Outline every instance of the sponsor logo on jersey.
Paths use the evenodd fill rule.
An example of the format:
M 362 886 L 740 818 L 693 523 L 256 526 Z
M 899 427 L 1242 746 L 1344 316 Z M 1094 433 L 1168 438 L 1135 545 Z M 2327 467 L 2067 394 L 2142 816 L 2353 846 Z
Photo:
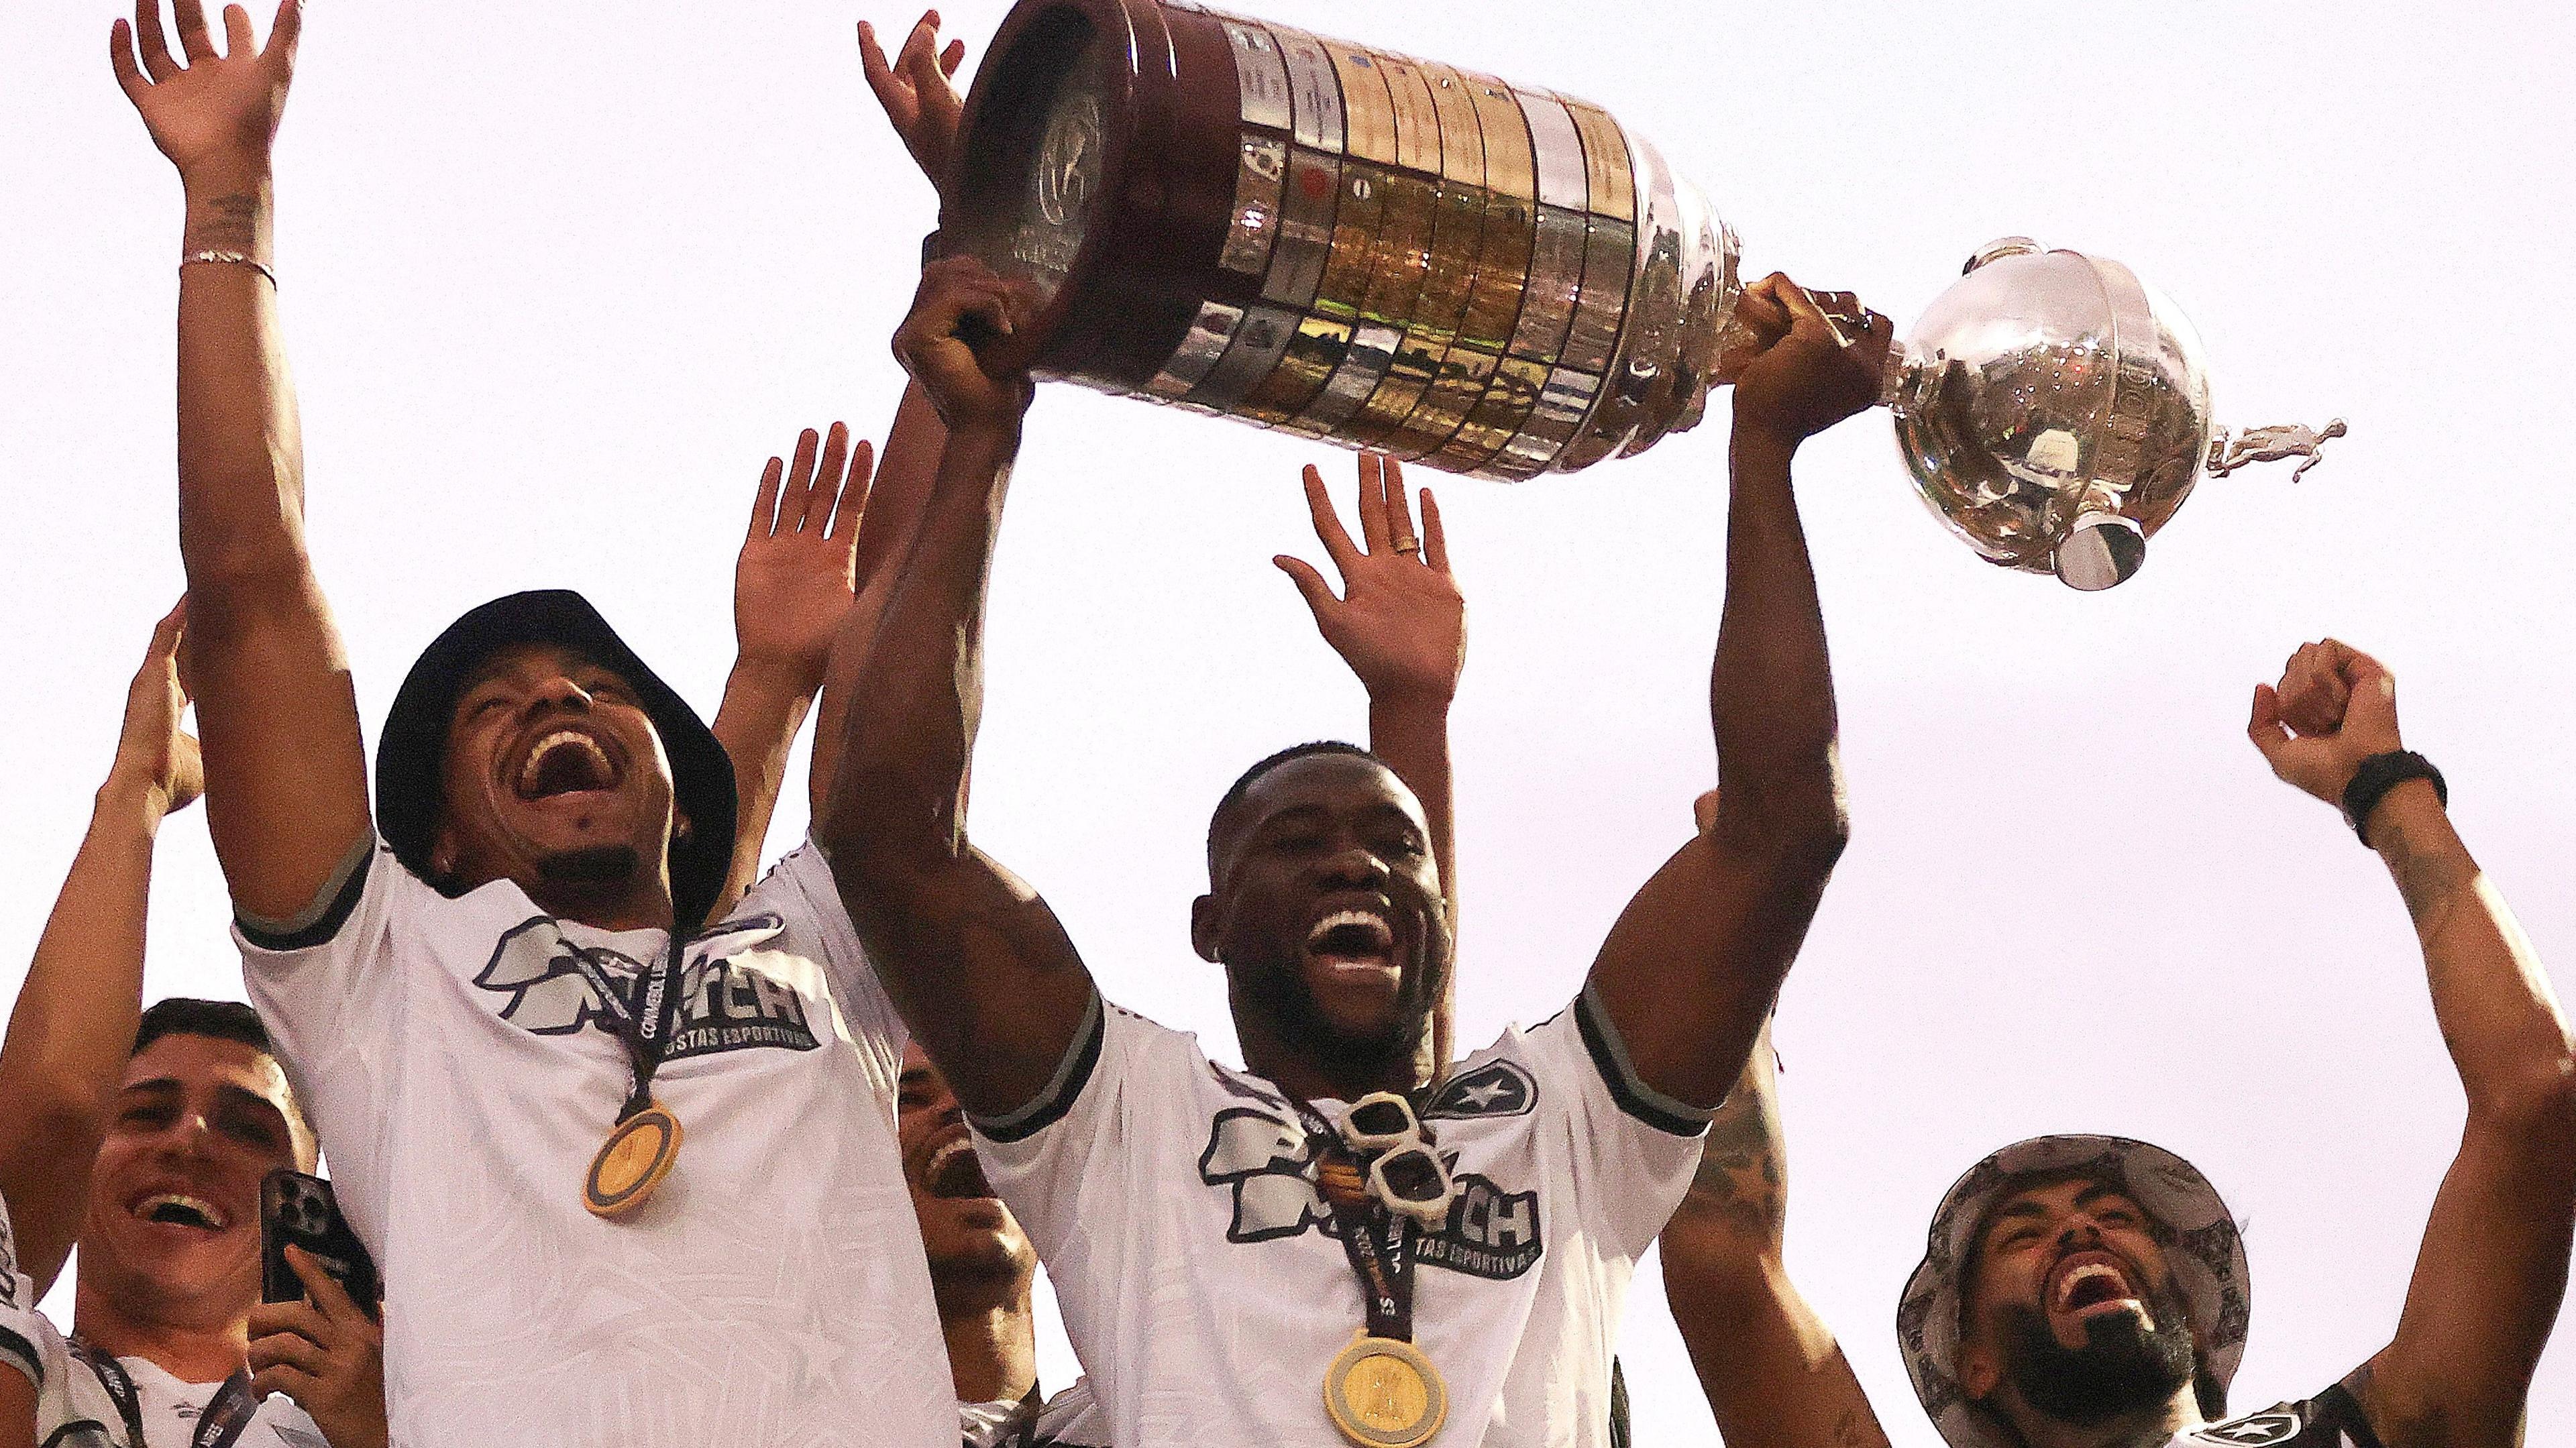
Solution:
M 1496 1060 L 1452 1078 L 1439 1090 L 1423 1113 L 1425 1117 L 1458 1119 L 1518 1115 L 1531 1111 L 1536 1095 L 1536 1083 L 1524 1069 L 1509 1060 Z
M 2274 1409 L 2199 1430 L 2192 1435 L 2193 1441 L 2235 1448 L 2263 1448 L 2288 1443 L 2300 1434 L 2304 1425 L 2299 1413 L 2288 1409 Z
M 761 917 L 728 923 L 724 931 L 696 942 L 681 975 L 679 1004 L 668 1059 L 753 1048 L 816 1049 L 819 1044 L 802 997 L 792 986 L 754 968 L 751 948 L 778 932 L 775 918 Z M 567 1035 L 591 1028 L 614 1034 L 614 1018 L 575 956 L 583 951 L 634 1009 L 643 965 L 611 949 L 580 946 L 567 937 L 553 918 L 540 915 L 504 934 L 474 984 L 508 998 L 498 1007 L 501 1018 L 538 1035 Z
M 1242 1244 L 1296 1236 L 1311 1228 L 1336 1236 L 1338 1229 L 1311 1176 L 1312 1152 L 1303 1130 L 1263 1110 L 1230 1107 L 1217 1114 L 1199 1167 L 1203 1183 L 1229 1188 L 1234 1206 L 1226 1238 Z M 1460 1194 L 1443 1226 L 1416 1239 L 1419 1262 L 1493 1280 L 1517 1278 L 1537 1262 L 1542 1250 L 1537 1192 L 1509 1192 L 1477 1173 L 1460 1173 L 1455 1178 Z

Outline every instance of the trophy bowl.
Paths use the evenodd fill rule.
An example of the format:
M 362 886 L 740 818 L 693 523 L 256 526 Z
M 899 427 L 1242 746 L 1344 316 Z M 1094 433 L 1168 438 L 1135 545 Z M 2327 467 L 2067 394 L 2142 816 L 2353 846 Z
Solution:
M 1472 476 L 1516 481 L 1640 452 L 1701 420 L 1741 289 L 1738 238 L 1651 144 L 1588 100 L 1175 0 L 1020 0 L 997 33 L 971 89 L 943 193 L 936 252 L 971 255 L 1036 292 L 1038 314 L 1006 343 L 1038 376 L 1242 421 Z M 2260 429 L 2222 466 L 2199 343 L 2177 310 L 2119 263 L 2010 238 L 1985 248 L 1890 357 L 1887 397 L 1907 467 L 1939 519 L 1989 561 L 2097 590 L 2127 579 L 2203 470 L 2314 450 L 2342 430 Z

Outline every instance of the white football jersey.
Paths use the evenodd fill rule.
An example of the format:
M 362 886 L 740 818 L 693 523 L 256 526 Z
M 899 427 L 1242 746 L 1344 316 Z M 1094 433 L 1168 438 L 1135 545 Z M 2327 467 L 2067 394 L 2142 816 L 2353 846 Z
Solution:
M 1314 1182 L 1315 1160 L 1295 1110 L 1267 1081 L 1212 1064 L 1191 1037 L 1095 1001 L 1064 1068 L 1046 1094 L 1009 1118 L 972 1122 L 986 1172 L 1041 1254 L 1110 1441 L 1122 1448 L 1198 1448 L 1215 1443 L 1344 1448 L 1322 1402 L 1324 1374 L 1363 1325 L 1361 1288 Z M 1422 1108 L 1460 1190 L 1445 1224 L 1417 1239 L 1413 1339 L 1446 1379 L 1450 1409 L 1433 1446 L 1607 1444 L 1613 1345 L 1632 1268 L 1683 1197 L 1699 1159 L 1706 1115 L 1657 1095 L 1636 1079 L 1616 1036 L 1587 993 L 1574 1007 L 1528 1032 L 1516 1028 L 1457 1067 Z M 1343 1103 L 1316 1102 L 1325 1117 L 1337 1120 Z
M 223 1384 L 187 1384 L 142 1357 L 116 1359 L 136 1392 L 143 1442 L 131 1442 L 124 1414 L 105 1381 L 78 1356 L 52 1322 L 39 1311 L 33 1282 L 18 1269 L 5 1203 L 0 1203 L 0 1365 L 20 1371 L 36 1386 L 36 1440 L 48 1448 L 187 1448 L 199 1416 Z M 266 1399 L 232 1442 L 231 1448 L 328 1448 L 327 1441 L 301 1408 L 282 1395 Z
M 549 916 L 506 880 L 449 900 L 380 849 L 322 920 L 292 937 L 260 937 L 239 924 L 249 989 L 332 1166 L 343 1211 L 378 1260 L 389 1304 L 384 1373 L 393 1440 L 416 1447 L 545 1443 L 570 1448 L 776 1448 L 855 1443 L 947 1448 L 957 1427 L 944 1349 L 894 1136 L 893 1099 L 904 1033 L 864 957 L 820 853 L 810 843 L 786 856 L 726 919 L 688 945 L 670 1044 L 652 1090 L 683 1127 L 675 1165 L 648 1200 L 615 1220 L 585 1210 L 582 1183 L 632 1084 L 629 1057 L 575 952 L 583 952 L 631 1003 L 639 976 L 668 958 L 665 931 L 606 932 Z

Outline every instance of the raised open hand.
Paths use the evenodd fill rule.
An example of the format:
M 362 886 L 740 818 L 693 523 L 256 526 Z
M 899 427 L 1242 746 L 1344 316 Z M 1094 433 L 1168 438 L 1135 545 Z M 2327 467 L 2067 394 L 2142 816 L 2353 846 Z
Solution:
M 1355 546 L 1337 515 L 1318 469 L 1304 469 L 1304 485 L 1314 530 L 1343 582 L 1339 598 L 1316 568 L 1293 556 L 1279 555 L 1273 560 L 1292 580 L 1314 614 L 1318 629 L 1376 700 L 1430 699 L 1445 702 L 1454 696 L 1466 654 L 1464 599 L 1451 572 L 1439 511 L 1428 488 L 1421 492 L 1422 528 L 1417 538 L 1399 462 L 1368 452 L 1358 458 L 1358 509 L 1365 549 Z
M 734 593 L 734 617 L 740 656 L 746 663 L 774 668 L 807 693 L 820 686 L 831 648 L 855 600 L 857 541 L 872 478 L 874 449 L 865 439 L 852 444 L 846 425 L 835 421 L 821 438 L 811 428 L 802 432 L 790 464 L 773 455 L 763 470 L 746 540 L 738 559 Z
M 220 172 L 229 178 L 265 171 L 291 81 L 301 24 L 301 0 L 281 0 L 265 50 L 256 46 L 247 10 L 237 4 L 224 7 L 225 50 L 216 52 L 201 0 L 171 0 L 184 64 L 170 53 L 161 18 L 161 0 L 138 0 L 132 24 L 120 19 L 111 26 L 111 61 L 119 84 L 142 117 L 153 140 L 187 180 Z
M 2279 778 L 2338 808 L 2360 763 L 2372 756 L 2404 749 L 2394 700 L 2394 676 L 2375 659 L 2331 638 L 2301 646 L 2288 660 L 2279 686 L 2257 684 L 2247 733 Z
M 936 190 L 943 184 L 961 118 L 962 100 L 952 81 L 966 51 L 962 41 L 951 40 L 943 49 L 938 34 L 941 18 L 937 10 L 928 10 L 916 23 L 890 64 L 869 21 L 857 23 L 864 76 L 901 140 Z
M 142 787 L 157 815 L 172 813 L 195 801 L 203 791 L 203 771 L 197 739 L 182 730 L 180 721 L 191 699 L 184 683 L 179 655 L 184 635 L 186 604 L 184 597 L 156 626 L 145 659 L 131 683 L 111 776 Z
M 1737 313 L 1751 333 L 1752 350 L 1720 359 L 1721 374 L 1734 378 L 1734 417 L 1738 429 L 1755 428 L 1784 443 L 1795 444 L 1876 403 L 1893 335 L 1892 322 L 1875 312 L 1865 312 L 1850 294 L 1812 294 L 1777 272 L 1744 290 Z M 1818 305 L 1819 295 L 1841 316 L 1867 315 L 1867 332 L 1848 336 Z

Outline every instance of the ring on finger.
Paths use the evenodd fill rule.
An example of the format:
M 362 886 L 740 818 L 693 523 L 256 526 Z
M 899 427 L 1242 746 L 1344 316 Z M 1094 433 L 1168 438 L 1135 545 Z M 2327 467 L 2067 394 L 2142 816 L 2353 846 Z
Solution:
M 1422 546 L 1419 539 L 1411 536 L 1400 536 L 1393 541 L 1392 551 L 1398 554 L 1410 554 L 1419 552 Z

